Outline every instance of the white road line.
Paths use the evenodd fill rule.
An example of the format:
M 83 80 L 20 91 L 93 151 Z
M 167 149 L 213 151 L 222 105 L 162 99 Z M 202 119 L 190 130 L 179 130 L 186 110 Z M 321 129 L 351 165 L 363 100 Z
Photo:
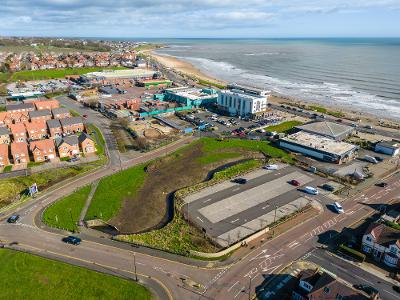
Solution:
M 395 297 L 396 298 L 400 298 L 398 295 L 394 294 L 393 293 L 388 291 L 389 290 L 382 290 L 389 294 Z
M 271 206 L 268 204 L 266 206 L 262 207 L 263 210 Z
M 227 291 L 229 292 L 233 287 L 239 283 L 239 281 L 236 281 Z
M 244 288 L 245 290 L 245 286 L 241 287 L 239 291 L 235 294 L 234 298 L 235 298 L 241 293 Z
M 236 219 L 230 222 L 233 223 L 234 223 L 240 220 L 238 217 L 237 219 Z
M 202 202 L 205 203 L 206 203 L 212 200 L 211 198 L 209 199 L 208 199 Z
M 198 219 L 203 223 L 205 222 L 199 217 L 196 218 Z
M 363 281 L 367 282 L 372 285 L 376 284 L 366 279 L 355 274 L 352 274 L 353 276 L 358 278 Z

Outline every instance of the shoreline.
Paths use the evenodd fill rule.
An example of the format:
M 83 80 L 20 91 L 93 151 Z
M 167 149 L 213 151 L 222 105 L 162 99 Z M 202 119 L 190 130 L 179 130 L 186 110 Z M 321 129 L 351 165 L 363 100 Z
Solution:
M 375 124 L 373 125 L 378 126 L 383 123 L 392 125 L 392 126 L 400 128 L 400 123 L 398 119 L 387 118 L 378 116 L 370 113 L 352 110 L 347 107 L 339 106 L 333 106 L 313 101 L 309 101 L 280 94 L 273 92 L 268 101 L 274 104 L 289 104 L 300 107 L 303 106 L 317 106 L 326 109 L 331 112 L 338 112 L 344 114 L 341 118 L 353 120 L 360 120 L 364 123 Z M 226 85 L 228 82 L 215 78 L 210 75 L 208 75 L 191 63 L 170 55 L 155 54 L 154 50 L 146 51 L 146 53 L 166 68 L 173 69 L 176 73 L 197 79 L 209 81 L 219 84 Z M 385 126 L 382 128 L 391 128 L 386 126 Z

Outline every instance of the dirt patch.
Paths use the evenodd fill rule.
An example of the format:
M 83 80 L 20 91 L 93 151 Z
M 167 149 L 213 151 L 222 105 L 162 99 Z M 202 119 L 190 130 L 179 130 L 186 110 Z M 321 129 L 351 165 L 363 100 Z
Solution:
M 121 233 L 138 233 L 161 227 L 171 218 L 172 198 L 173 192 L 179 189 L 204 181 L 207 177 L 209 172 L 220 166 L 233 161 L 239 161 L 248 155 L 244 150 L 242 157 L 238 157 L 233 160 L 225 160 L 210 164 L 202 165 L 198 162 L 198 158 L 203 156 L 202 148 L 202 144 L 199 143 L 184 150 L 172 155 L 157 160 L 147 168 L 148 176 L 143 186 L 139 191 L 135 198 L 124 202 L 119 214 L 110 221 L 110 224 L 118 228 Z
M 160 131 L 159 133 L 156 129 L 150 128 L 149 129 L 145 129 L 143 133 L 144 136 L 148 138 L 159 138 L 161 136 Z

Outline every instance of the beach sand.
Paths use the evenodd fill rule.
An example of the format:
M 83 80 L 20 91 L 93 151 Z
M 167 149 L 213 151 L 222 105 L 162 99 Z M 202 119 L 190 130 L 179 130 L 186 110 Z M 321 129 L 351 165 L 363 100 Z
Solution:
M 205 74 L 189 62 L 183 61 L 171 56 L 167 56 L 156 54 L 153 52 L 148 52 L 148 54 L 156 60 L 165 67 L 168 68 L 174 69 L 176 72 L 185 74 L 190 77 L 196 77 L 196 78 L 224 85 L 227 83 L 217 79 Z

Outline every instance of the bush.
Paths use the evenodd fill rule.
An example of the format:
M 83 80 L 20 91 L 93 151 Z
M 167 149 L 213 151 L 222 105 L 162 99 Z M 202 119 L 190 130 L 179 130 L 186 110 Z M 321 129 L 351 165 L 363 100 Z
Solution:
M 360 261 L 360 262 L 364 262 L 366 258 L 366 255 L 354 249 L 348 247 L 342 244 L 339 247 L 339 251 L 344 253 Z

